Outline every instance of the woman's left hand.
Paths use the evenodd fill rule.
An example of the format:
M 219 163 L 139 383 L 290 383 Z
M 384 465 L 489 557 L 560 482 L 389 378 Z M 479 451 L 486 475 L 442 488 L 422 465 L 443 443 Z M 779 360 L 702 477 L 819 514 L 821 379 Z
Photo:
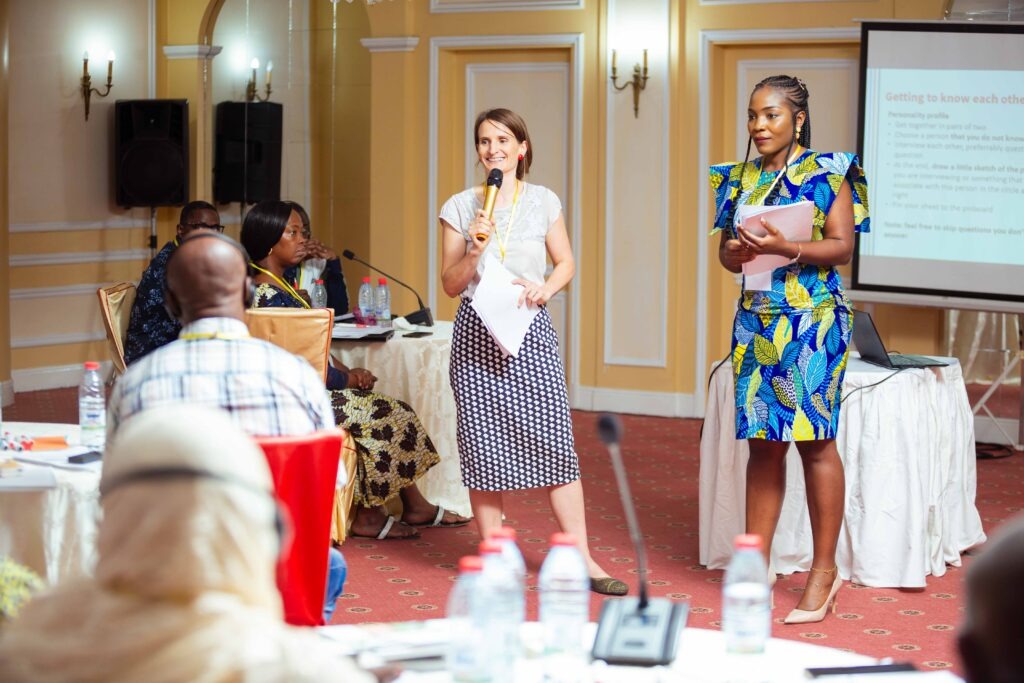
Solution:
M 546 285 L 525 280 L 520 278 L 515 278 L 511 284 L 520 285 L 524 288 L 518 299 L 518 306 L 522 307 L 524 303 L 535 306 L 539 306 L 547 303 L 553 294 L 547 289 Z
M 747 231 L 741 226 L 737 228 L 738 237 L 742 244 L 755 254 L 776 254 L 791 257 L 795 250 L 790 242 L 783 236 L 781 232 L 765 219 L 761 218 L 761 224 L 767 232 L 765 236 L 759 237 Z
M 377 378 L 368 370 L 360 368 L 351 368 L 349 372 L 348 388 L 355 389 L 371 390 L 374 386 Z

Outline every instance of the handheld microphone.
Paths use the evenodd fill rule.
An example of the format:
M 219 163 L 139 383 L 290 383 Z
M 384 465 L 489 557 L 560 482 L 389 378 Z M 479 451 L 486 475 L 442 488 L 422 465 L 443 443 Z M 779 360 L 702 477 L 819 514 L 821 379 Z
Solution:
M 494 207 L 498 192 L 502 186 L 503 178 L 503 174 L 500 169 L 495 168 L 490 171 L 486 183 L 486 187 L 483 205 L 483 209 L 489 220 L 493 218 Z M 475 238 L 482 243 L 487 240 L 487 235 L 482 233 L 476 233 Z
M 404 316 L 408 322 L 415 325 L 432 326 L 434 324 L 430 308 L 425 306 L 420 296 L 412 287 L 391 275 L 373 266 L 367 262 L 359 258 L 350 250 L 345 249 L 342 254 L 346 259 L 353 260 L 362 264 L 412 292 L 416 298 L 420 309 Z
M 601 659 L 611 664 L 620 664 L 654 666 L 668 664 L 674 660 L 678 649 L 679 634 L 688 617 L 688 603 L 674 602 L 665 598 L 648 599 L 646 553 L 619 446 L 623 433 L 621 422 L 615 415 L 603 414 L 598 421 L 599 436 L 608 449 L 611 458 L 631 540 L 637 557 L 639 584 L 639 598 L 626 597 L 605 599 L 602 607 L 592 653 L 595 659 Z

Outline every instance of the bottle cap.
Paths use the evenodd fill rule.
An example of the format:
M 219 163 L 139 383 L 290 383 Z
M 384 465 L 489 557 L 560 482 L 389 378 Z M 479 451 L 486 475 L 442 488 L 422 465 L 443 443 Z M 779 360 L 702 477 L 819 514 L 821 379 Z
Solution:
M 760 535 L 756 534 L 743 534 L 736 536 L 734 543 L 735 549 L 754 549 L 761 550 L 762 546 L 762 540 Z
M 382 277 L 383 278 L 379 278 L 378 283 L 380 285 L 387 285 L 387 279 Z
M 320 284 L 320 285 L 324 284 L 324 283 L 323 279 L 317 279 L 316 281 L 315 279 L 315 284 Z
M 516 532 L 514 528 L 503 526 L 491 532 L 490 537 L 491 539 L 502 540 L 506 539 L 514 541 L 516 538 Z
M 497 554 L 501 554 L 501 546 L 497 541 L 488 539 L 481 542 L 478 549 L 480 555 Z
M 100 366 L 98 362 L 93 361 L 89 361 L 84 363 L 85 370 L 99 370 Z
M 478 572 L 482 571 L 483 565 L 483 561 L 481 557 L 474 555 L 472 556 L 464 556 L 460 558 L 458 568 L 461 574 Z
M 362 278 L 362 282 L 367 284 L 371 282 L 371 278 L 368 276 L 366 276 Z
M 577 546 L 577 540 L 575 536 L 571 534 L 562 532 L 557 532 L 552 534 L 549 541 L 552 546 Z

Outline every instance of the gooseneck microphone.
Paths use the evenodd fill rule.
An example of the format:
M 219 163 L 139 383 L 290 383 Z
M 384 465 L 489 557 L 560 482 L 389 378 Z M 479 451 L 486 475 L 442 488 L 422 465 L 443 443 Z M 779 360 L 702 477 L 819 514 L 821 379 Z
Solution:
M 598 432 L 610 455 L 630 536 L 637 559 L 639 582 L 639 597 L 610 598 L 603 602 L 592 652 L 594 658 L 613 664 L 641 665 L 648 666 L 668 664 L 674 660 L 678 649 L 679 634 L 687 619 L 688 604 L 661 598 L 649 599 L 648 594 L 646 553 L 619 445 L 624 432 L 619 417 L 603 413 L 598 420 Z
M 377 268 L 356 256 L 352 251 L 346 249 L 341 253 L 345 258 L 362 264 L 412 292 L 416 297 L 419 307 L 419 309 L 403 317 L 410 323 L 416 325 L 433 326 L 434 324 L 430 308 L 425 306 L 419 294 L 412 287 L 393 276 Z
M 503 174 L 499 168 L 493 168 L 489 174 L 486 183 L 486 187 L 483 205 L 483 209 L 489 220 L 493 220 L 494 207 L 498 193 L 502 185 L 503 179 Z M 483 233 L 476 233 L 475 238 L 482 243 L 487 240 L 487 235 Z

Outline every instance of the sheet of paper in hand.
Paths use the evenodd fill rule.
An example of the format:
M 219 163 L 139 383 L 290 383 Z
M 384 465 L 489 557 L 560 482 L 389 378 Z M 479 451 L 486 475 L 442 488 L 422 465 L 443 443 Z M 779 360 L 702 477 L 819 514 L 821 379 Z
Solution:
M 490 333 L 505 355 L 517 357 L 527 332 L 534 318 L 539 313 L 539 308 L 526 304 L 518 307 L 518 300 L 524 288 L 520 285 L 511 284 L 516 277 L 492 254 L 486 254 L 483 273 L 474 293 L 471 305 L 477 313 Z
M 755 236 L 760 237 L 767 235 L 767 231 L 760 222 L 762 218 L 782 233 L 787 240 L 794 242 L 807 242 L 811 240 L 812 232 L 814 203 L 805 200 L 786 205 L 764 206 L 740 206 L 737 211 L 744 230 Z M 752 275 L 764 272 L 768 272 L 791 263 L 791 259 L 781 255 L 771 254 L 762 254 L 742 266 L 744 275 Z

